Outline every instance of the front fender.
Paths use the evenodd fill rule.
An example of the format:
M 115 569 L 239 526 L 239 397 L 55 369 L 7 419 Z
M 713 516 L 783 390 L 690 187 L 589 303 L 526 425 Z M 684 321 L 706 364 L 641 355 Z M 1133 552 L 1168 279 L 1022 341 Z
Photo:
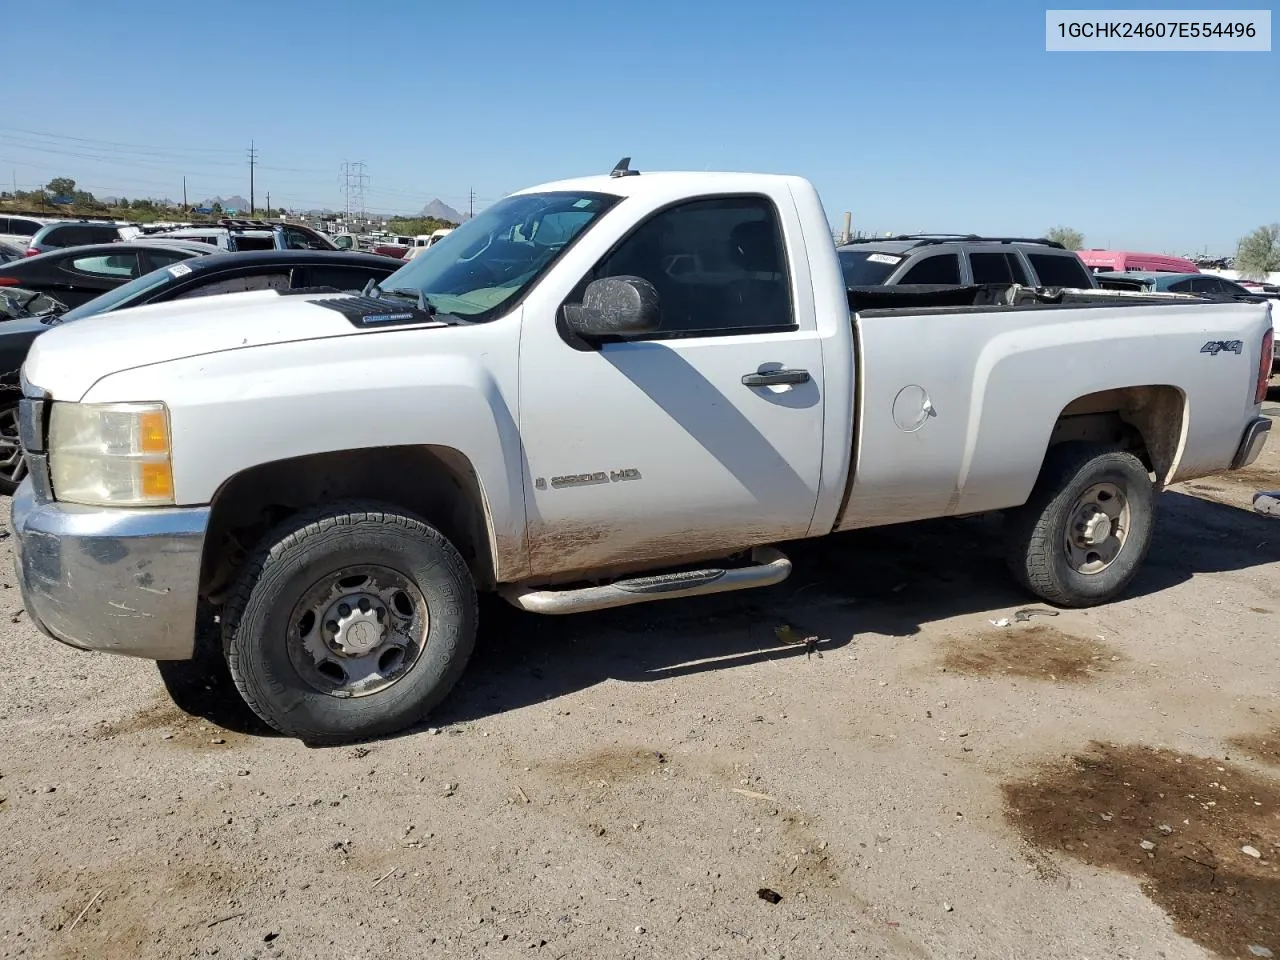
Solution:
M 83 402 L 164 401 L 170 409 L 175 493 L 178 505 L 209 505 L 222 484 L 246 470 L 269 462 L 341 450 L 426 444 L 454 448 L 469 460 L 481 484 L 494 558 L 509 570 L 520 566 L 524 550 L 523 460 L 518 428 L 518 335 L 510 318 L 481 326 L 370 332 L 359 336 L 275 344 L 169 361 L 113 374 L 98 381 L 83 398 Z

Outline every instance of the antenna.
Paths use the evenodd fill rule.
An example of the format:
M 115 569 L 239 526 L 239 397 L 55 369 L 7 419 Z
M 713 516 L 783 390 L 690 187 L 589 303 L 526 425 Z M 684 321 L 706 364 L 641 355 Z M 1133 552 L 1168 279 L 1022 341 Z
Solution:
M 258 155 L 252 139 L 248 152 L 249 172 L 250 200 L 250 214 L 252 215 L 255 208 L 254 185 L 254 170 L 258 160 Z
M 616 178 L 637 175 L 639 175 L 639 170 L 630 170 L 631 157 L 627 156 L 622 158 L 615 166 L 610 175 L 611 178 Z

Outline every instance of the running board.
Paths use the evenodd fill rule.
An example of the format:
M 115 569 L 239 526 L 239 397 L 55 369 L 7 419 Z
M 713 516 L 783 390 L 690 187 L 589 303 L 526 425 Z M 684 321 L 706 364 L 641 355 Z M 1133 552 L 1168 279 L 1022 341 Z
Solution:
M 698 596 L 774 585 L 786 579 L 792 571 L 792 563 L 781 551 L 771 547 L 757 547 L 750 552 L 753 565 L 744 567 L 714 568 L 653 575 L 621 580 L 605 585 L 573 589 L 530 589 L 516 584 L 500 587 L 500 595 L 514 606 L 529 612 L 551 615 L 568 614 L 600 610 L 659 600 Z

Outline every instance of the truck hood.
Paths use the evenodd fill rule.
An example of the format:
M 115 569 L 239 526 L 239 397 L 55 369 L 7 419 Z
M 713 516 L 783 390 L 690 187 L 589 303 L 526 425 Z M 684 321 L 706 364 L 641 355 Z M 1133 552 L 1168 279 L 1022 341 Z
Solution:
M 55 399 L 80 400 L 100 378 L 129 369 L 191 357 L 273 344 L 363 334 L 382 329 L 415 326 L 448 326 L 404 305 L 364 299 L 352 294 L 322 293 L 309 294 L 281 293 L 269 290 L 227 294 L 138 307 L 101 314 L 55 326 L 35 340 L 23 368 L 28 383 L 48 391 Z

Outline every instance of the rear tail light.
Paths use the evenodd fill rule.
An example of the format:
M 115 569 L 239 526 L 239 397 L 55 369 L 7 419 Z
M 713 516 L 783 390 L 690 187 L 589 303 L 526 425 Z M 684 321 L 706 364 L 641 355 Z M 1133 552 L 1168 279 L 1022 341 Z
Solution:
M 1264 334 L 1263 338 L 1254 403 L 1261 404 L 1266 399 L 1271 372 L 1274 360 L 1273 354 L 1274 350 L 1274 328 L 1269 328 Z
M 0 287 L 14 287 L 19 286 L 20 281 L 14 278 L 8 277 L 0 276 Z
M 25 252 L 25 256 L 33 256 L 37 255 L 41 253 L 41 251 L 33 247 L 29 247 Z

